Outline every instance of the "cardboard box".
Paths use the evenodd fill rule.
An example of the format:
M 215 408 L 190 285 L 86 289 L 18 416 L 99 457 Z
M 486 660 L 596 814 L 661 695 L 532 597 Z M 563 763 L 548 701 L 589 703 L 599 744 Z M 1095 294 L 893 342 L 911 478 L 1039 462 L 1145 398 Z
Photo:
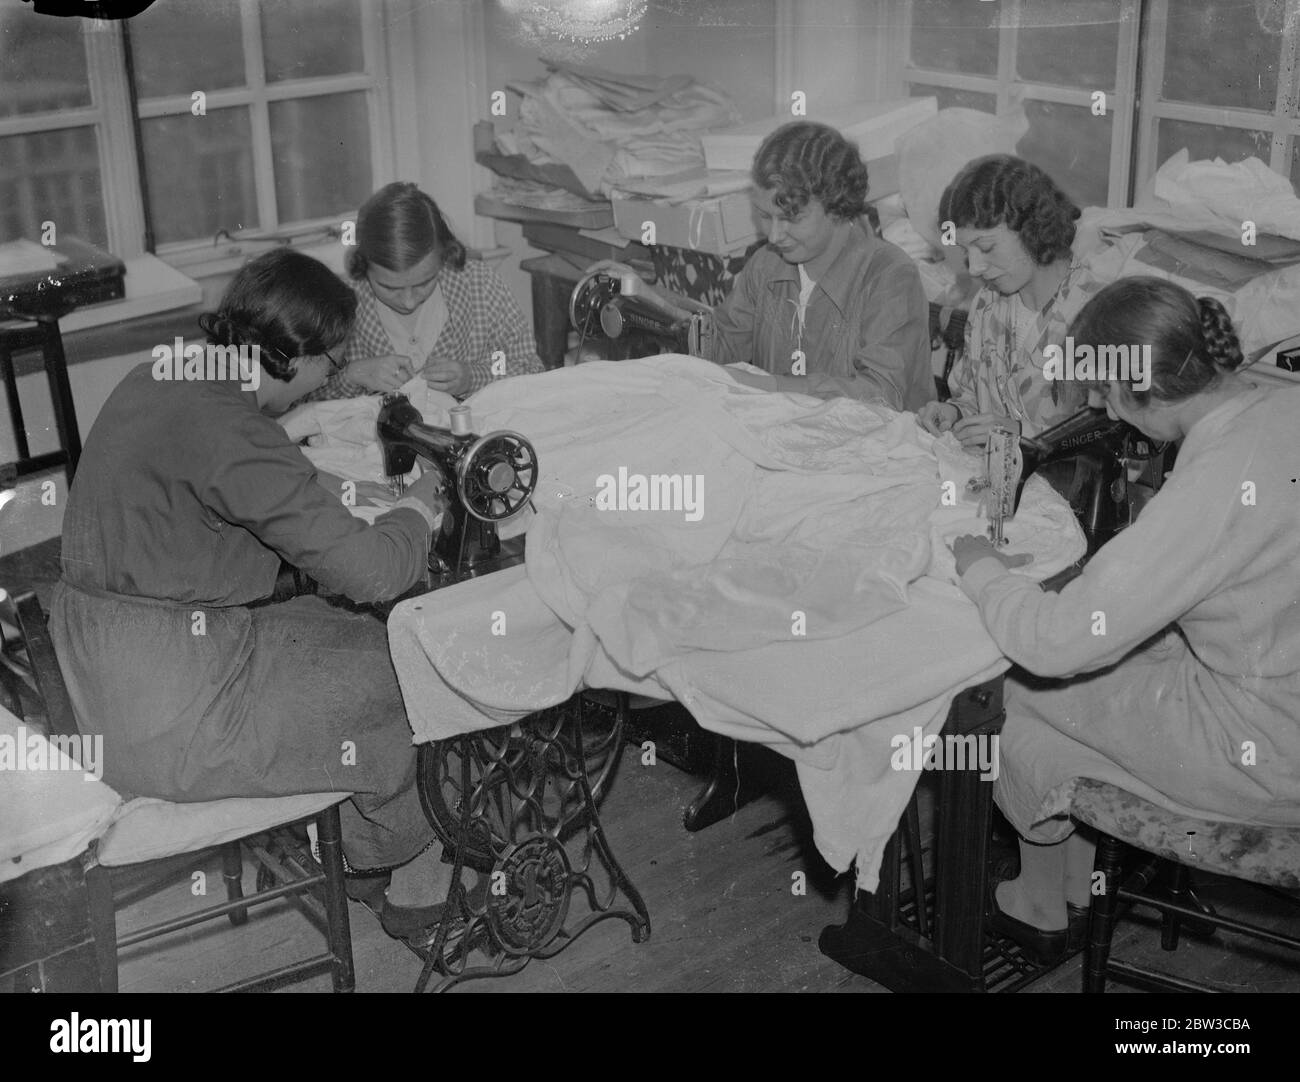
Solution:
M 639 243 L 645 243 L 644 227 L 647 222 L 655 223 L 653 243 L 725 256 L 742 251 L 759 238 L 748 193 L 742 192 L 719 197 L 691 200 L 673 205 L 624 197 L 615 192 L 612 198 L 615 228 L 624 236 Z
M 806 117 L 778 116 L 723 131 L 707 133 L 701 138 L 707 168 L 711 170 L 748 170 L 763 139 L 780 126 L 792 120 L 805 119 L 830 125 L 840 131 L 847 139 L 856 142 L 864 161 L 894 155 L 896 138 L 938 113 L 937 98 L 919 97 L 861 104 L 825 111 L 810 110 Z

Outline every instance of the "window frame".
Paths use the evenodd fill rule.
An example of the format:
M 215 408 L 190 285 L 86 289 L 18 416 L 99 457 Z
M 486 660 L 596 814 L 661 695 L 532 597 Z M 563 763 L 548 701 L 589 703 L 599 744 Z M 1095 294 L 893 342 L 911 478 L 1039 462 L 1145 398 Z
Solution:
M 1017 77 L 1015 62 L 1022 0 L 1000 0 L 998 11 L 998 68 L 993 76 L 948 72 L 919 67 L 912 62 L 911 35 L 914 13 L 914 0 L 905 0 L 901 78 L 905 90 L 930 86 L 994 95 L 997 115 L 1003 115 L 1021 98 L 1089 108 L 1094 90 L 1107 92 L 1107 112 L 1112 115 L 1111 152 L 1106 205 L 1115 208 L 1131 207 L 1137 191 L 1150 182 L 1160 164 L 1157 158 L 1158 121 L 1165 119 L 1273 132 L 1269 168 L 1290 179 L 1291 155 L 1300 135 L 1300 117 L 1289 116 L 1300 97 L 1300 0 L 1287 0 L 1279 59 L 1279 92 L 1272 113 L 1164 100 L 1160 97 L 1168 24 L 1168 0 L 1121 0 L 1114 86 L 1080 89 L 1028 82 Z
M 276 215 L 274 171 L 269 114 L 273 102 L 360 91 L 366 93 L 373 190 L 395 177 L 396 137 L 388 69 L 388 45 L 380 0 L 359 0 L 364 72 L 266 83 L 261 30 L 261 0 L 240 0 L 241 36 L 247 63 L 247 85 L 207 92 L 207 108 L 248 108 L 253 136 L 255 190 L 260 227 L 236 232 L 217 244 L 213 238 L 159 244 L 154 254 L 173 266 L 197 277 L 229 271 L 259 247 L 320 237 L 324 241 L 327 230 L 337 230 L 348 214 L 281 224 Z M 123 260 L 145 255 L 145 211 L 132 113 L 133 106 L 125 55 L 123 22 L 84 18 L 80 30 L 86 54 L 90 105 L 73 109 L 0 117 L 0 137 L 85 127 L 95 128 L 104 216 L 108 248 Z M 140 120 L 190 112 L 191 99 L 189 93 L 139 101 Z
M 225 271 L 248 256 L 251 246 L 270 245 L 317 236 L 324 240 L 328 230 L 337 230 L 346 214 L 282 223 L 277 216 L 270 116 L 270 103 L 360 91 L 366 93 L 373 191 L 394 176 L 394 137 L 383 23 L 379 4 L 369 0 L 359 0 L 364 71 L 266 83 L 260 6 L 268 0 L 240 0 L 241 30 L 246 79 L 244 86 L 206 91 L 206 109 L 241 108 L 248 109 L 253 143 L 254 179 L 259 227 L 201 239 L 158 244 L 157 256 L 195 276 Z M 189 93 L 139 100 L 139 118 L 144 120 L 190 113 L 192 101 Z

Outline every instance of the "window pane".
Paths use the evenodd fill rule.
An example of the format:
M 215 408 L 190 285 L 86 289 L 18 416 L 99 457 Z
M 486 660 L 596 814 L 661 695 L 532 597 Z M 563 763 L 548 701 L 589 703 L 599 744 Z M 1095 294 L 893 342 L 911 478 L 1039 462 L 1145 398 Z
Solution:
M 358 0 L 276 0 L 261 7 L 266 81 L 271 82 L 364 71 L 360 10 Z
M 1045 170 L 1078 206 L 1106 206 L 1107 202 L 1111 148 L 1112 116 L 1095 117 L 1088 108 L 1027 99 L 1024 106 L 1031 127 L 1016 147 L 1020 155 Z
M 927 69 L 996 76 L 998 60 L 998 32 L 995 25 L 998 4 L 971 3 L 967 0 L 914 0 L 911 33 L 911 60 L 914 65 Z
M 909 96 L 913 97 L 936 96 L 939 109 L 958 107 L 968 108 L 990 113 L 996 113 L 996 98 L 994 94 L 911 83 L 909 87 Z
M 278 215 L 281 223 L 319 218 L 355 209 L 369 196 L 373 181 L 370 153 L 369 123 L 365 92 L 358 92 L 274 102 L 269 104 Z
M 1158 122 L 1157 167 L 1182 148 L 1189 150 L 1191 160 L 1212 160 L 1217 157 L 1231 163 L 1253 156 L 1260 158 L 1266 164 L 1270 161 L 1272 136 L 1268 132 L 1229 127 L 1197 124 L 1189 122 L 1163 119 Z
M 246 108 L 210 109 L 205 117 L 197 118 L 187 115 L 142 120 L 141 125 L 155 235 L 158 243 L 211 238 L 222 228 L 230 232 L 259 226 L 254 179 L 250 126 Z
M 97 139 L 94 127 L 87 126 L 0 138 L 0 242 L 24 237 L 39 242 L 44 221 L 54 222 L 57 240 L 72 234 L 103 247 L 108 244 L 102 196 Z
M 156 3 L 129 21 L 138 96 L 143 99 L 241 86 L 246 82 L 238 0 L 168 0 L 164 3 Z
M 1092 89 L 1111 89 L 1115 86 L 1119 28 L 1120 0 L 1022 0 L 1016 62 L 1020 77 L 1026 81 Z
M 1261 4 L 1236 0 L 1199 0 L 1195 3 L 1170 3 L 1162 96 L 1167 99 L 1272 112 L 1276 101 L 1282 35 L 1281 18 L 1260 20 L 1260 15 L 1268 15 L 1281 4 Z
M 0 117 L 85 107 L 91 104 L 85 51 L 80 30 L 80 20 L 37 16 L 25 5 L 15 5 L 0 12 Z

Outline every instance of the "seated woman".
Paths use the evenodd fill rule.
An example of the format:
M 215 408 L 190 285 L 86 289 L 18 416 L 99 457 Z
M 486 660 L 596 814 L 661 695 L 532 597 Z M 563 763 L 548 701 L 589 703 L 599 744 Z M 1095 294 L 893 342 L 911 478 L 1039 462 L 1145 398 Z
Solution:
M 951 401 L 931 403 L 918 412 L 918 422 L 933 435 L 951 429 L 965 447 L 982 447 L 992 426 L 1007 427 L 1026 436 L 1036 435 L 1086 405 L 1075 385 L 1046 380 L 1044 350 L 1050 345 L 1063 345 L 1068 324 L 1103 285 L 1084 260 L 1071 254 L 1079 210 L 1041 169 L 1012 155 L 993 155 L 970 162 L 946 189 L 940 203 L 940 221 L 954 223 L 956 244 L 964 251 L 970 275 L 982 283 L 972 302 L 965 329 L 965 349 L 950 373 Z
M 855 146 L 829 126 L 795 121 L 776 130 L 761 145 L 752 164 L 753 203 L 768 244 L 749 259 L 726 300 L 714 312 L 715 336 L 711 359 L 724 364 L 746 361 L 772 374 L 763 378 L 734 373 L 741 382 L 776 390 L 880 400 L 896 410 L 916 410 L 935 397 L 929 338 L 929 310 L 917 268 L 899 248 L 875 236 L 863 220 L 869 176 Z
M 1009 680 L 995 799 L 1020 834 L 1021 876 L 997 887 L 994 926 L 1047 959 L 1066 949 L 1067 931 L 1083 936 L 1093 847 L 1074 830 L 1058 787 L 1078 776 L 1104 780 L 1175 812 L 1251 823 L 1300 826 L 1300 521 L 1300 442 L 1295 438 L 1300 389 L 1260 389 L 1234 372 L 1243 356 L 1223 306 L 1159 279 L 1140 276 L 1107 286 L 1084 308 L 1071 330 L 1077 345 L 1151 345 L 1151 386 L 1144 391 L 1141 371 L 1097 385 L 1109 411 L 1158 440 L 1183 440 L 1175 471 L 1135 522 L 1104 546 L 1058 596 L 1005 569 L 1022 561 L 999 553 L 983 538 L 961 537 L 952 546 L 963 585 L 1002 652 L 1034 675 L 1067 679 L 1027 685 Z
M 303 397 L 303 401 L 350 397 L 395 389 L 421 371 L 430 387 L 462 399 L 497 378 L 543 371 L 531 329 L 520 308 L 497 272 L 481 260 L 470 260 L 462 243 L 452 234 L 434 200 L 412 183 L 394 182 L 374 193 L 358 212 L 355 249 L 348 256 L 347 267 L 357 299 L 357 319 L 343 352 L 346 364 L 320 387 Z
M 444 505 L 428 474 L 372 526 L 353 516 L 272 416 L 323 381 L 353 322 L 355 297 L 326 266 L 287 248 L 256 257 L 234 276 L 216 314 L 201 320 L 212 345 L 243 347 L 255 368 L 230 378 L 158 379 L 149 361 L 133 369 L 111 393 L 90 432 L 66 509 L 62 540 L 62 576 L 53 596 L 50 626 L 81 730 L 104 736 L 106 782 L 127 792 L 181 802 L 339 791 L 355 794 L 341 808 L 345 858 L 359 873 L 393 872 L 381 916 L 389 934 L 408 935 L 437 920 L 448 879 L 416 791 L 416 757 L 382 621 L 340 610 L 313 596 L 267 605 L 283 558 L 331 590 L 361 603 L 392 598 L 416 583 L 426 565 L 431 531 Z M 382 875 L 351 883 L 352 892 L 379 905 Z

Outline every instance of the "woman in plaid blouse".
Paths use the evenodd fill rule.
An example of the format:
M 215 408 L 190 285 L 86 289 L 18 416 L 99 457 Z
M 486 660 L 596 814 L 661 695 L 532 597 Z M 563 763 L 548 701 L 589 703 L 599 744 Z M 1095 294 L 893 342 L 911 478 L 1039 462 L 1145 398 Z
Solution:
M 462 399 L 497 378 L 543 371 L 532 333 L 523 312 L 496 271 L 479 260 L 468 260 L 465 248 L 451 232 L 434 200 L 409 181 L 386 185 L 367 200 L 358 213 L 356 245 L 347 262 L 358 304 L 356 323 L 344 349 L 343 366 L 324 385 L 300 401 L 352 397 L 396 389 L 418 373 L 434 388 Z

